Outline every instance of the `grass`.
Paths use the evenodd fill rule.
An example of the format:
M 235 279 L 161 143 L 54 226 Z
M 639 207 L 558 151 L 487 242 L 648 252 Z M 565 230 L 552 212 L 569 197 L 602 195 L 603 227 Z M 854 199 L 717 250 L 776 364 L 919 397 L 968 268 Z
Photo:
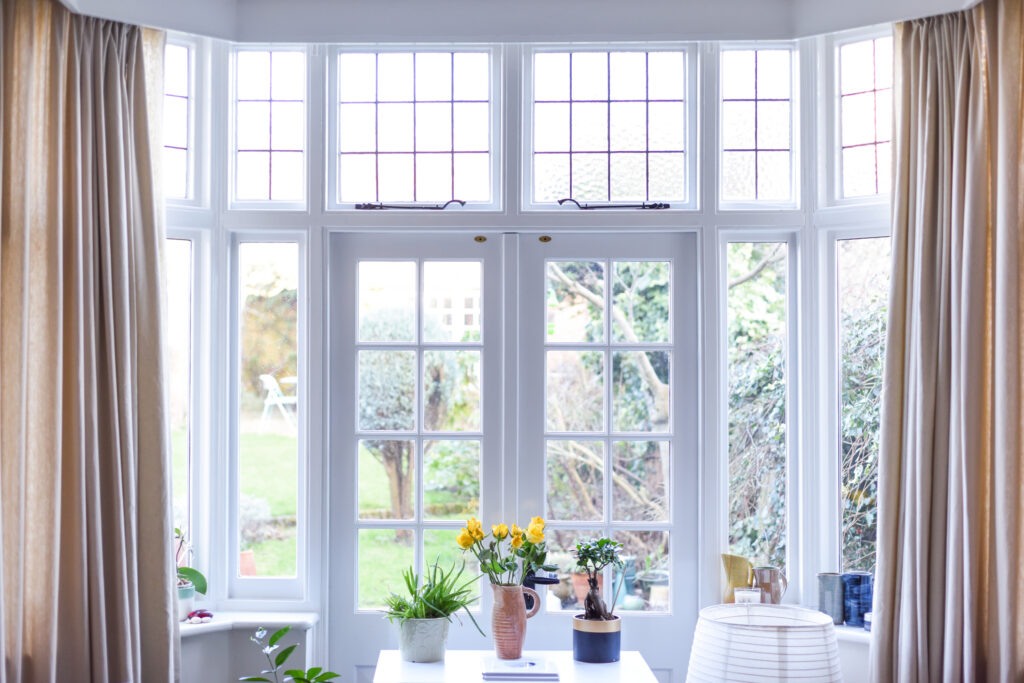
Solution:
M 239 435 L 239 476 L 242 494 L 265 500 L 273 517 L 295 516 L 297 506 L 297 439 L 286 435 L 245 432 Z M 413 562 L 412 538 L 402 538 L 394 530 L 361 530 L 359 537 L 359 607 L 364 608 L 379 608 L 390 591 L 402 589 L 401 571 Z M 297 541 L 293 527 L 290 534 L 286 529 L 283 538 L 273 538 L 251 545 L 257 570 L 260 576 L 293 576 L 296 571 Z M 389 510 L 390 506 L 388 478 L 383 468 L 365 448 L 359 448 L 359 504 L 361 510 Z M 454 541 L 456 530 L 424 530 L 424 560 L 430 562 L 439 557 L 442 566 L 450 566 L 453 561 L 461 562 L 463 554 Z M 172 433 L 174 491 L 180 496 L 185 491 L 187 442 L 184 429 Z M 447 491 L 424 491 L 426 504 L 454 503 L 459 497 Z

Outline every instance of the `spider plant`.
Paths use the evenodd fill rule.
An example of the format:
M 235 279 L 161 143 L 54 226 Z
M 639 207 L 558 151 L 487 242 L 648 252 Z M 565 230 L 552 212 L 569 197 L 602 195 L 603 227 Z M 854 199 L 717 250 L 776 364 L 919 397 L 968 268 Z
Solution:
M 393 592 L 386 598 L 384 614 L 389 621 L 402 623 L 411 619 L 422 619 L 445 618 L 452 622 L 451 616 L 460 610 L 464 610 L 480 633 L 484 635 L 468 607 L 479 598 L 472 596 L 472 588 L 478 577 L 463 578 L 465 567 L 464 563 L 457 571 L 454 562 L 450 569 L 445 570 L 436 562 L 425 571 L 422 582 L 411 566 L 403 571 L 403 577 L 408 595 L 400 595 Z

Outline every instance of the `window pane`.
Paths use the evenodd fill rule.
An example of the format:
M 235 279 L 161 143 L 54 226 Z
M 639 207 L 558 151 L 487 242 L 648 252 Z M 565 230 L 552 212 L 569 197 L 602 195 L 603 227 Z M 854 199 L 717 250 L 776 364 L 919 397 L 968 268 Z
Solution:
M 164 328 L 166 359 L 165 377 L 168 383 L 168 407 L 172 449 L 173 509 L 174 527 L 181 529 L 187 537 L 190 532 L 191 417 L 192 293 L 192 244 L 190 240 L 167 239 L 165 243 L 165 292 L 166 298 Z
M 458 533 L 458 529 L 427 529 L 423 531 L 423 567 L 428 567 L 436 562 L 446 572 L 454 566 L 456 575 L 460 568 L 466 567 L 459 581 L 461 585 L 477 574 L 476 567 L 467 559 L 468 553 L 464 553 L 454 540 Z M 480 596 L 480 590 L 483 580 L 477 580 L 471 587 L 470 595 L 476 597 Z M 476 612 L 480 610 L 479 603 L 475 603 L 469 606 L 470 610 Z M 466 624 L 470 629 L 472 624 Z
M 491 145 L 490 54 L 483 52 L 428 52 L 420 53 L 339 54 L 338 59 L 339 83 L 338 136 L 339 172 L 339 199 L 343 202 L 445 202 L 453 198 L 473 202 L 491 202 L 490 149 Z M 373 182 L 369 182 L 368 171 L 374 169 Z
M 612 325 L 614 341 L 634 343 L 643 342 L 670 342 L 670 317 L 669 313 L 670 275 L 671 263 L 666 261 L 614 261 L 613 265 L 614 271 L 614 281 L 612 294 L 614 310 Z
M 239 569 L 242 576 L 295 577 L 297 565 L 298 455 L 298 372 L 297 357 L 298 245 L 291 243 L 243 243 L 238 246 L 238 279 L 240 312 L 240 372 L 238 434 L 239 505 L 237 510 L 240 548 Z
M 654 201 L 685 199 L 687 182 L 685 163 L 653 163 L 654 152 L 675 154 L 680 162 L 685 151 L 687 123 L 685 52 L 590 52 L 565 53 L 536 53 L 534 57 L 533 147 L 534 202 L 548 203 L 568 196 L 579 201 L 606 202 L 613 200 Z M 624 151 L 641 153 L 621 159 L 617 157 Z
M 669 428 L 671 402 L 669 389 L 670 353 L 666 351 L 615 351 L 612 356 L 612 375 L 613 379 L 612 394 L 612 430 L 622 432 L 667 432 Z
M 186 199 L 190 198 L 191 138 L 191 49 L 187 46 L 169 43 L 165 46 L 164 63 L 163 134 L 163 191 L 166 199 Z
M 448 342 L 481 341 L 481 263 L 477 261 L 429 261 L 424 263 L 424 342 Z
M 578 541 L 603 534 L 600 530 L 584 530 L 566 529 L 551 525 L 546 528 L 545 533 L 548 552 L 547 561 L 559 567 L 558 577 L 561 583 L 547 587 L 546 611 L 551 612 L 568 611 L 577 612 L 582 611 L 586 595 L 589 590 L 586 573 L 576 571 L 575 549 Z M 599 578 L 599 585 L 603 590 L 605 582 L 602 574 Z
M 721 199 L 726 202 L 745 201 L 765 201 L 788 202 L 793 201 L 792 141 L 796 134 L 793 130 L 792 93 L 792 69 L 793 51 L 787 49 L 761 50 L 727 50 L 721 52 Z
M 305 72 L 306 56 L 304 52 L 280 50 L 268 51 L 242 50 L 236 53 L 235 68 L 236 94 L 234 129 L 237 154 L 235 172 L 235 200 L 302 202 L 305 194 Z
M 547 516 L 550 520 L 600 521 L 604 519 L 603 501 L 604 481 L 604 441 L 562 440 L 548 440 L 546 444 L 546 480 L 545 493 Z
M 553 432 L 585 432 L 602 431 L 604 423 L 604 363 L 605 353 L 600 351 L 547 351 L 546 359 L 547 430 Z
M 880 409 L 887 315 L 887 302 L 890 266 L 890 238 L 840 240 L 837 244 L 838 304 L 840 339 L 840 477 L 842 509 L 842 571 L 874 571 L 877 522 L 877 469 L 880 431 Z
M 415 533 L 412 529 L 359 529 L 358 534 L 358 587 L 357 610 L 373 610 L 383 608 L 387 597 L 391 592 L 405 593 L 405 585 L 401 572 L 413 566 Z
M 660 441 L 614 441 L 612 445 L 612 517 L 614 521 L 669 521 L 668 496 L 668 487 L 670 466 L 669 443 Z
M 415 485 L 415 445 L 412 440 L 362 440 L 358 442 L 358 495 L 359 519 L 384 519 L 405 520 L 414 518 L 413 504 Z
M 481 431 L 480 351 L 472 350 L 445 351 L 431 350 L 423 353 L 423 389 L 424 431 Z
M 787 246 L 783 243 L 730 243 L 727 248 L 728 292 L 727 296 L 729 498 L 729 552 L 746 557 L 758 565 L 770 565 L 785 569 L 787 536 L 786 366 L 786 291 Z
M 658 612 L 666 612 L 671 609 L 670 574 L 671 565 L 669 535 L 668 531 L 618 531 L 612 537 L 623 545 L 621 556 L 626 564 L 624 584 L 618 604 L 620 610 L 638 610 Z
M 359 429 L 372 431 L 397 430 L 407 431 L 415 428 L 415 381 L 416 353 L 412 351 L 380 351 L 364 350 L 358 352 L 359 388 L 358 398 L 359 406 Z
M 598 342 L 604 339 L 604 263 L 588 261 L 566 262 L 551 262 L 546 263 L 547 273 L 546 287 L 547 295 L 547 342 Z
M 476 440 L 424 440 L 423 464 L 424 490 L 424 519 L 464 520 L 471 516 L 480 517 L 480 442 Z
M 361 261 L 358 265 L 359 340 L 365 342 L 414 341 L 416 306 L 416 263 L 412 261 Z
M 889 148 L 892 126 L 892 37 L 885 37 L 845 44 L 839 47 L 840 77 L 840 121 L 841 183 L 839 189 L 842 197 L 862 197 L 887 193 L 890 189 Z

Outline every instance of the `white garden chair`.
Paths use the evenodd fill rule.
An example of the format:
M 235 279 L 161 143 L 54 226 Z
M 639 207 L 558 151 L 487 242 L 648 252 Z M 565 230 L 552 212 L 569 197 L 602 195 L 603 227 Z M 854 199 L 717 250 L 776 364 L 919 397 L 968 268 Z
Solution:
M 261 416 L 260 427 L 260 434 L 263 433 L 266 419 L 276 406 L 291 430 L 296 430 L 295 418 L 287 406 L 292 406 L 297 410 L 298 397 L 294 395 L 284 395 L 277 380 L 273 375 L 263 374 L 258 377 L 267 393 L 264 402 L 264 408 Z

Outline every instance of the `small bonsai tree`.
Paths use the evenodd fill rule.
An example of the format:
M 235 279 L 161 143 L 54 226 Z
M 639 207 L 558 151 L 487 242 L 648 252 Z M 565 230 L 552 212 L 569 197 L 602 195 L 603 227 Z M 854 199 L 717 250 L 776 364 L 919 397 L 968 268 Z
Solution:
M 588 620 L 613 620 L 614 607 L 624 580 L 623 563 L 620 558 L 621 544 L 606 538 L 595 540 L 591 539 L 579 541 L 576 547 L 576 556 L 577 568 L 587 573 L 589 588 L 584 604 L 584 618 Z M 620 581 L 616 588 L 611 611 L 605 605 L 599 589 L 598 578 L 601 571 L 610 565 L 620 570 Z

